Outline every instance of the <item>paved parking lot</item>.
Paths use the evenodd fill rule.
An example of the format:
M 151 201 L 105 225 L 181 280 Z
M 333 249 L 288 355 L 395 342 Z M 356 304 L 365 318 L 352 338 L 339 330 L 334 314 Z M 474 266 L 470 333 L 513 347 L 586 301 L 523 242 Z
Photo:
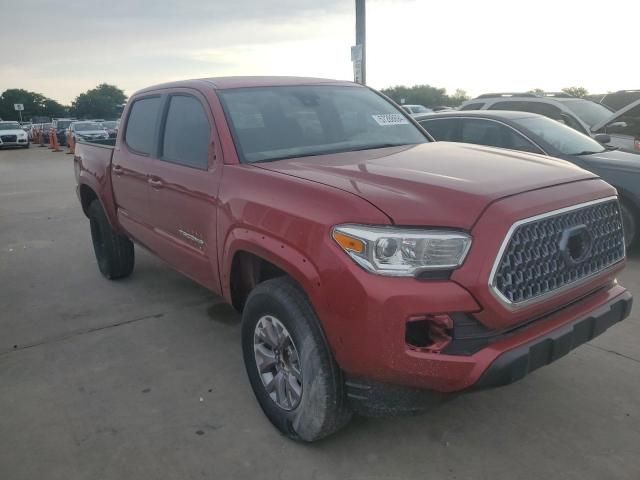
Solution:
M 280 436 L 262 414 L 246 381 L 239 343 L 239 316 L 212 294 L 167 267 L 139 248 L 135 272 L 127 281 L 107 282 L 97 272 L 87 224 L 75 196 L 71 155 L 36 148 L 0 151 L 0 479 L 193 479 L 197 478 L 300 479 L 593 479 L 640 480 L 640 306 L 628 320 L 554 364 L 509 387 L 461 396 L 425 416 L 355 420 L 346 430 L 316 445 L 299 445 Z M 634 254 L 621 280 L 640 299 L 640 255 Z

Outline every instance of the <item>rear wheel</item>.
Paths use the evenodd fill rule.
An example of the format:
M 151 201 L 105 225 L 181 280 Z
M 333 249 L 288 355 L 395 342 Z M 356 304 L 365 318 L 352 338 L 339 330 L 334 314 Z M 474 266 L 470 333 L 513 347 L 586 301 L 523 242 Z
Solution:
M 101 204 L 98 200 L 94 200 L 90 205 L 88 209 L 88 215 L 90 222 L 91 233 L 94 250 L 99 269 L 103 276 L 109 279 L 117 279 L 127 277 L 132 273 L 135 261 L 133 243 L 125 236 L 114 231 L 109 223 Z
M 631 248 L 635 241 L 637 229 L 637 220 L 635 215 L 635 211 L 627 203 L 623 201 L 621 204 L 621 212 L 623 224 L 624 237 L 625 241 L 625 245 L 627 249 Z
M 249 295 L 243 312 L 242 329 L 242 343 L 245 365 L 250 382 L 259 404 L 272 424 L 290 438 L 310 442 L 320 439 L 338 430 L 350 420 L 351 412 L 347 407 L 342 374 L 331 354 L 317 318 L 303 291 L 289 277 L 280 277 L 260 283 Z

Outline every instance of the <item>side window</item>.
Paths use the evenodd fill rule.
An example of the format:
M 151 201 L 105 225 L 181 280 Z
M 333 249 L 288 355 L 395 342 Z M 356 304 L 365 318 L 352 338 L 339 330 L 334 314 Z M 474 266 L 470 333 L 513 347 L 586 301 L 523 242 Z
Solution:
M 196 168 L 206 169 L 208 165 L 208 149 L 210 141 L 211 129 L 209 122 L 201 103 L 195 97 L 182 95 L 174 95 L 170 99 L 164 130 L 161 159 L 174 163 Z
M 484 104 L 482 103 L 471 103 L 461 107 L 460 110 L 481 110 Z
M 491 105 L 488 109 L 491 110 L 501 110 L 522 111 L 526 111 L 526 103 L 521 101 L 500 101 Z
M 555 120 L 565 121 L 562 115 L 562 111 L 557 107 L 553 105 L 548 104 L 539 102 L 528 102 L 527 106 L 525 111 L 542 115 Z
M 452 118 L 439 119 L 427 120 L 419 122 L 422 127 L 437 141 L 458 141 L 456 131 L 459 120 Z
M 150 97 L 137 100 L 132 105 L 128 118 L 125 135 L 125 143 L 132 149 L 140 153 L 150 155 L 153 150 L 154 134 L 160 106 L 160 97 Z
M 494 121 L 475 119 L 462 119 L 461 142 L 476 144 L 523 151 L 535 153 L 542 153 L 540 149 L 514 130 L 504 125 Z

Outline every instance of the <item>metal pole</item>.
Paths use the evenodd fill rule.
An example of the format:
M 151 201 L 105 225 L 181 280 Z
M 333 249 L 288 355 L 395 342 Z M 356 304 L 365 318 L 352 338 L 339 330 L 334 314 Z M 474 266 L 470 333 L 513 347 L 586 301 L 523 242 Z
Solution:
M 362 76 L 362 84 L 366 84 L 366 21 L 365 0 L 355 0 L 356 16 L 356 45 L 362 45 L 362 58 L 361 62 Z

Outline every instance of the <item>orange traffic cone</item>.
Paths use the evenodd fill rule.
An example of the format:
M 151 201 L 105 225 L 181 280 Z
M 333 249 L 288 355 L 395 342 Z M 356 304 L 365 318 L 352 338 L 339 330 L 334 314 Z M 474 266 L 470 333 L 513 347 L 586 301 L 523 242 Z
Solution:
M 59 152 L 63 151 L 59 148 L 58 137 L 57 139 L 57 134 L 54 130 L 52 134 L 53 140 L 53 152 Z
M 51 131 L 51 129 L 48 134 L 49 136 L 49 142 L 48 147 L 49 149 L 53 149 L 53 135 Z

